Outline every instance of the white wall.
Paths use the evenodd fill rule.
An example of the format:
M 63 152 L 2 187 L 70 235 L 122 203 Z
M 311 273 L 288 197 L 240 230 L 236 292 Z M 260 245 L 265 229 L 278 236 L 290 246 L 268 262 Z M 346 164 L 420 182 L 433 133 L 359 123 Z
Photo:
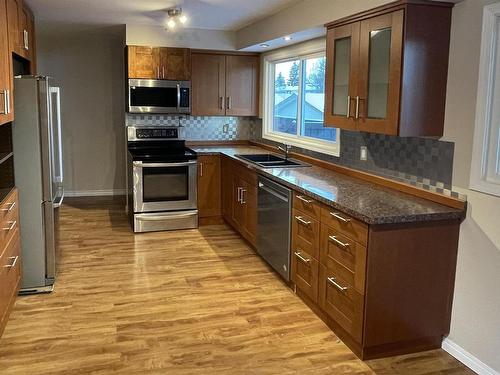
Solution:
M 214 30 L 188 29 L 180 28 L 174 32 L 168 31 L 163 27 L 142 25 L 126 25 L 126 45 L 135 45 L 175 47 L 179 47 L 201 49 L 234 50 L 236 45 L 235 40 L 235 33 L 230 31 Z
M 500 372 L 500 293 L 498 289 L 500 283 L 500 198 L 468 190 L 473 139 L 481 38 L 483 6 L 496 2 L 493 0 L 466 0 L 453 8 L 452 28 L 444 139 L 455 143 L 454 170 L 454 186 L 468 196 L 468 215 L 461 227 L 455 292 L 452 316 L 452 325 L 449 339 L 469 352 L 487 365 Z
M 38 73 L 54 76 L 61 88 L 62 98 L 63 144 L 65 183 L 65 190 L 81 192 L 94 191 L 109 192 L 113 190 L 125 188 L 124 93 L 124 27 L 90 27 L 38 24 L 37 32 Z

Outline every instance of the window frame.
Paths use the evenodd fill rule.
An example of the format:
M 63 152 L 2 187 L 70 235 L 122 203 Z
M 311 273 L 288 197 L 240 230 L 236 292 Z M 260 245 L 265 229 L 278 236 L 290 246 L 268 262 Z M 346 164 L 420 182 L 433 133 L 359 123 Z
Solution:
M 297 134 L 295 135 L 273 131 L 275 68 L 275 64 L 295 60 L 302 60 L 324 56 L 326 59 L 326 39 L 323 38 L 319 40 L 315 40 L 268 53 L 263 56 L 263 121 L 262 138 L 281 143 L 286 143 L 298 147 L 335 156 L 340 156 L 340 129 L 336 127 L 336 142 L 323 140 L 322 139 L 299 135 L 303 123 L 301 118 L 303 110 L 298 108 L 303 106 L 303 102 L 298 105 L 297 122 Z M 299 75 L 300 79 L 298 97 L 302 98 L 303 82 L 302 70 L 304 64 L 301 62 L 299 66 Z
M 497 51 L 500 35 L 500 2 L 483 7 L 483 21 L 479 70 L 474 136 L 470 178 L 469 185 L 470 189 L 489 194 L 500 196 L 500 182 L 496 182 L 491 181 L 488 171 L 488 165 L 495 160 L 489 160 L 491 153 L 490 146 L 492 142 L 492 136 L 498 137 L 496 140 L 497 147 L 496 151 L 497 157 L 500 152 L 500 131 L 496 134 L 492 135 L 494 129 L 491 119 L 491 115 L 493 111 L 493 106 L 495 79 L 500 80 L 500 76 L 496 77 L 495 71 L 496 65 L 500 63 L 500 47 Z

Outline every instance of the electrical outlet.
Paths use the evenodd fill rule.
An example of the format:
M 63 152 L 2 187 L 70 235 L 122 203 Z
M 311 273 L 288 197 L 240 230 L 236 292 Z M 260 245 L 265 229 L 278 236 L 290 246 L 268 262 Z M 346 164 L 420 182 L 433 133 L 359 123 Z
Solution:
M 365 146 L 361 146 L 360 149 L 360 160 L 365 161 L 367 160 L 367 147 Z
M 229 131 L 229 124 L 224 124 L 223 127 L 223 133 L 228 133 Z

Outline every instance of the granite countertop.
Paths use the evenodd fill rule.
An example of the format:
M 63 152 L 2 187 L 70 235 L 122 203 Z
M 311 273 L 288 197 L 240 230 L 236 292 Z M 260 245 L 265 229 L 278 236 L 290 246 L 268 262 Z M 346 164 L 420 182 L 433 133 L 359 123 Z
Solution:
M 310 196 L 325 204 L 342 211 L 368 224 L 386 224 L 457 219 L 462 219 L 465 215 L 465 210 L 456 209 L 362 180 L 316 166 L 289 168 L 262 168 L 252 163 L 247 162 L 234 155 L 245 154 L 270 153 L 266 150 L 255 146 L 228 146 L 222 147 L 212 146 L 191 147 L 199 154 L 204 155 L 224 154 L 243 163 L 263 176 L 269 178 L 290 188 Z

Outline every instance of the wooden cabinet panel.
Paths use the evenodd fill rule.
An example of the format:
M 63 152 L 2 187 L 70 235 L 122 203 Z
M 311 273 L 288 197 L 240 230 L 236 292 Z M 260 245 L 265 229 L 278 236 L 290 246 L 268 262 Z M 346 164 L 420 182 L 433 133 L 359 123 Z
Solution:
M 340 233 L 361 244 L 366 246 L 368 239 L 368 225 L 344 213 L 327 206 L 323 206 L 322 209 L 321 222 L 335 229 Z
M 319 303 L 322 309 L 355 339 L 358 343 L 362 342 L 364 298 L 350 285 L 329 269 L 320 264 L 319 277 Z
M 37 74 L 37 60 L 36 45 L 35 22 L 34 17 L 31 17 L 29 21 L 28 31 L 29 35 L 29 50 L 30 70 L 30 74 L 35 75 Z
M 293 208 L 298 210 L 312 217 L 317 220 L 320 220 L 321 214 L 321 204 L 317 201 L 305 195 L 298 193 L 294 193 L 293 200 Z
M 233 164 L 228 157 L 222 157 L 221 162 L 221 185 L 222 207 L 222 213 L 223 217 L 229 224 L 233 225 L 232 216 L 234 200 L 233 193 L 233 172 L 232 170 Z
M 198 156 L 198 205 L 199 217 L 204 217 L 221 216 L 221 188 L 220 157 L 216 155 L 213 156 L 203 155 Z
M 319 265 L 318 261 L 309 254 L 299 248 L 292 246 L 291 263 L 291 279 L 296 285 L 296 287 L 306 294 L 313 302 L 317 303 L 318 291 L 318 277 Z
M 292 245 L 295 250 L 304 251 L 317 259 L 319 258 L 320 226 L 318 221 L 311 217 L 295 209 L 294 208 L 292 218 Z
M 225 115 L 225 58 L 223 55 L 201 54 L 192 54 L 192 114 L 195 115 L 221 116 Z
M 257 224 L 257 200 L 258 196 L 256 183 L 253 182 L 253 176 L 245 176 L 239 180 L 242 186 L 241 199 L 241 205 L 243 206 L 244 216 L 244 223 L 240 229 L 241 234 L 254 246 L 256 246 L 257 238 L 256 240 Z
M 160 78 L 160 73 L 158 59 L 158 49 L 152 47 L 140 46 L 127 46 L 128 62 L 128 78 L 145 79 L 156 79 Z
M 9 46 L 9 35 L 7 25 L 7 10 L 5 1 L 0 1 L 0 125 L 13 121 L 13 106 L 11 101 L 13 96 L 12 91 L 11 54 Z
M 162 79 L 171 80 L 190 80 L 191 76 L 191 57 L 190 50 L 185 48 L 167 48 L 163 47 L 158 49 L 159 63 L 159 74 Z
M 7 8 L 7 22 L 9 33 L 9 42 L 10 50 L 18 54 L 22 54 L 22 48 L 21 27 L 20 23 L 22 6 L 22 0 L 6 0 Z
M 417 4 L 410 1 L 395 2 L 327 24 L 327 57 L 325 107 L 325 125 L 345 129 L 392 135 L 411 136 L 442 136 L 443 132 L 451 19 L 451 5 L 422 0 Z
M 29 60 L 30 54 L 30 34 L 29 36 L 30 23 L 32 16 L 31 12 L 23 3 L 19 12 L 20 19 L 19 20 L 20 45 L 19 55 Z
M 226 58 L 226 115 L 237 116 L 258 116 L 258 102 L 259 60 L 259 56 L 248 56 L 228 55 Z

